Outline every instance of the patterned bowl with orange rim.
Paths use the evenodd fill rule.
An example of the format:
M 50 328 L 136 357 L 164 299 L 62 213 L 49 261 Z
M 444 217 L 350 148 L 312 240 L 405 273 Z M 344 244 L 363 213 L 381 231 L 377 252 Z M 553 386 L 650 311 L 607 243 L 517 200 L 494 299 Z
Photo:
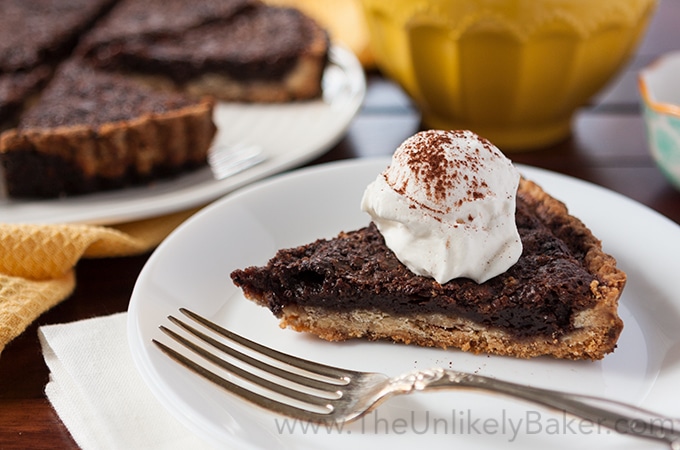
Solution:
M 641 96 L 650 152 L 659 167 L 666 177 L 676 188 L 680 189 L 680 50 L 663 56 L 639 72 L 638 83 Z

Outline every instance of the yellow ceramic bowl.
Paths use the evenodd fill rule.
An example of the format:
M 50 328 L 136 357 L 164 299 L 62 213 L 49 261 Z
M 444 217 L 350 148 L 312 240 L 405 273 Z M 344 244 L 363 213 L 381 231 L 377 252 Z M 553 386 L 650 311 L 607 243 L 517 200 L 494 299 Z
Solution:
M 552 144 L 569 136 L 572 114 L 603 87 L 628 59 L 639 41 L 655 8 L 655 0 L 362 0 L 377 65 L 385 75 L 397 81 L 420 108 L 424 125 L 429 128 L 470 129 L 487 138 L 505 151 L 534 149 Z

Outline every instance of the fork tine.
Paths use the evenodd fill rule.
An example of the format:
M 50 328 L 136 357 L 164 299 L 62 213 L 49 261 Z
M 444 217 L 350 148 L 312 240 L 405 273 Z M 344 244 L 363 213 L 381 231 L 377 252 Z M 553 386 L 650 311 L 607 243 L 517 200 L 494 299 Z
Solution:
M 191 360 L 188 356 L 156 340 L 152 340 L 163 352 L 184 366 L 241 398 L 267 409 L 294 418 L 319 423 L 352 420 L 367 412 L 368 408 L 356 410 L 357 398 L 351 394 L 356 389 L 363 389 L 370 385 L 376 386 L 387 379 L 386 375 L 358 372 L 339 368 L 288 355 L 252 341 L 226 329 L 207 319 L 185 308 L 180 308 L 181 313 L 212 332 L 207 334 L 173 316 L 167 317 L 173 324 L 183 329 L 188 335 L 182 335 L 162 325 L 161 330 L 189 351 L 194 352 L 230 375 L 222 374 Z M 219 356 L 203 344 L 209 345 L 238 361 L 237 366 Z M 250 373 L 249 368 L 259 369 L 261 373 Z M 231 375 L 242 381 L 231 380 Z M 231 343 L 236 344 L 240 349 L 234 348 Z M 281 379 L 290 382 L 280 384 Z M 377 375 L 381 380 L 374 380 Z M 244 349 L 248 354 L 239 350 Z
M 349 383 L 350 379 L 362 375 L 357 372 L 326 365 L 308 360 L 283 353 L 252 341 L 226 329 L 203 317 L 185 308 L 180 308 L 181 312 L 196 321 L 217 333 L 247 348 L 294 367 L 323 376 L 337 379 L 344 384 Z
M 154 339 L 153 342 L 166 354 L 170 357 L 186 367 L 228 391 L 263 408 L 294 418 L 312 422 L 324 422 L 328 420 L 329 416 L 332 412 L 332 408 L 328 408 L 326 412 L 315 412 L 307 409 L 303 409 L 287 403 L 283 403 L 274 399 L 259 394 L 242 387 L 222 377 L 194 362 L 180 353 L 160 342 Z
M 290 372 L 281 368 L 274 366 L 245 354 L 214 339 L 182 321 L 170 315 L 168 319 L 200 339 L 226 354 L 227 354 L 254 367 L 279 377 L 300 385 L 328 392 L 337 392 L 337 389 L 340 384 L 337 379 L 321 380 L 310 378 L 301 374 Z M 160 328 L 168 334 L 172 332 L 166 328 L 162 326 Z M 179 336 L 174 332 L 173 336 L 177 341 Z
M 161 325 L 160 329 L 171 337 L 196 353 L 220 367 L 237 376 L 254 384 L 290 398 L 314 405 L 327 407 L 330 398 L 313 396 L 271 381 L 249 372 L 224 360 L 171 330 Z M 240 353 L 235 351 L 232 356 L 238 357 Z

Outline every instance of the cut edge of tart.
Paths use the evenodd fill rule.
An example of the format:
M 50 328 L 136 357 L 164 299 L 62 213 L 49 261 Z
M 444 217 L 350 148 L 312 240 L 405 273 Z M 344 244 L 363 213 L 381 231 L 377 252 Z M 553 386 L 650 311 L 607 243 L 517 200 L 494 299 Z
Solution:
M 587 281 L 574 286 L 575 304 L 564 306 L 560 301 L 560 273 L 548 281 L 555 286 L 541 286 L 535 281 L 515 290 L 526 292 L 527 302 L 542 302 L 541 295 L 553 297 L 550 305 L 537 305 L 533 313 L 530 304 L 525 310 L 509 308 L 507 316 L 494 312 L 494 303 L 509 304 L 508 294 L 502 288 L 516 284 L 525 256 L 506 272 L 482 284 L 456 278 L 442 285 L 431 279 L 411 274 L 405 267 L 394 269 L 399 263 L 383 242 L 375 245 L 384 247 L 384 259 L 377 261 L 361 261 L 361 253 L 351 255 L 353 246 L 345 247 L 342 242 L 370 232 L 371 227 L 339 235 L 332 240 L 320 240 L 294 249 L 282 250 L 263 267 L 253 267 L 232 271 L 231 278 L 247 298 L 271 310 L 280 320 L 280 326 L 311 333 L 331 342 L 354 338 L 379 339 L 431 347 L 456 348 L 466 351 L 527 358 L 548 355 L 558 358 L 599 360 L 615 349 L 623 324 L 617 312 L 619 298 L 626 282 L 626 274 L 616 266 L 615 258 L 603 251 L 601 243 L 579 219 L 569 214 L 565 205 L 548 194 L 534 182 L 521 179 L 516 200 L 530 210 L 532 216 L 559 239 L 568 239 Z M 365 271 L 367 265 L 388 265 L 398 272 L 401 285 L 395 288 L 386 301 L 376 301 L 385 291 L 379 280 L 373 287 L 369 281 L 356 290 L 356 281 L 348 273 Z M 485 305 L 474 314 L 460 310 L 447 309 L 446 302 L 461 303 L 476 292 L 486 296 Z M 339 242 L 345 255 L 341 261 L 323 261 L 328 255 L 314 255 L 316 251 L 335 241 Z M 548 307 L 562 309 L 563 319 L 543 317 Z M 364 297 L 351 300 L 351 305 L 339 306 L 339 298 L 358 294 Z M 556 322 L 547 332 L 540 331 L 541 320 Z M 522 311 L 529 311 L 533 318 L 511 319 Z M 451 300 L 441 297 L 458 291 L 460 298 Z M 493 285 L 501 286 L 490 298 L 487 292 Z M 379 268 L 371 271 L 374 281 L 380 278 Z M 412 305 L 406 309 L 394 305 L 399 303 Z M 327 292 L 319 293 L 322 285 Z M 549 246 L 559 245 L 549 240 Z

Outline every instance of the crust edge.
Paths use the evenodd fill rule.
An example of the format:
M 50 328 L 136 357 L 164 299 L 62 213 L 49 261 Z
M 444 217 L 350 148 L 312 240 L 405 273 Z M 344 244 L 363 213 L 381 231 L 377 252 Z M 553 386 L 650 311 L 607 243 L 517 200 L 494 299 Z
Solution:
M 13 154 L 28 152 L 44 157 L 56 157 L 68 164 L 77 167 L 85 179 L 115 179 L 130 171 L 141 177 L 149 175 L 158 167 L 187 167 L 205 165 L 207 154 L 216 131 L 216 127 L 212 119 L 214 100 L 206 97 L 191 105 L 163 113 L 147 113 L 130 120 L 107 123 L 99 127 L 81 126 L 67 126 L 48 129 L 32 129 L 28 130 L 10 129 L 0 135 L 0 159 L 4 160 L 7 189 L 10 196 L 15 196 L 13 176 L 17 175 L 16 183 L 20 183 L 27 174 L 32 174 L 36 183 L 50 183 L 50 173 L 39 173 L 41 169 L 32 167 L 20 167 L 14 170 L 7 169 Z M 55 192 L 54 195 L 80 193 L 76 192 Z M 39 191 L 41 186 L 34 186 Z

